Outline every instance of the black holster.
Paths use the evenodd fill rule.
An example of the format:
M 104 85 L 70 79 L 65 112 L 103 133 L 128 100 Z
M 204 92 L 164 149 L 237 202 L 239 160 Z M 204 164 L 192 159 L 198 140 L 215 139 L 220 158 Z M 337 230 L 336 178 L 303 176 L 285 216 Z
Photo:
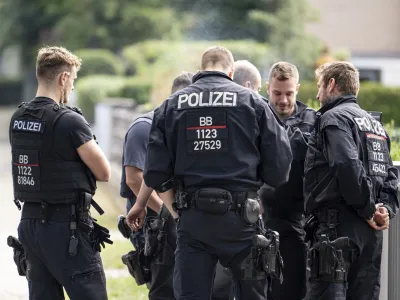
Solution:
M 258 247 L 253 246 L 248 256 L 242 261 L 241 266 L 241 277 L 239 277 L 243 280 L 260 280 L 265 279 L 267 275 L 266 273 L 262 268 L 260 262 L 260 252 L 258 248 Z
M 348 269 L 352 261 L 353 250 L 350 246 L 350 241 L 348 237 L 340 237 L 332 241 L 329 240 L 329 236 L 326 234 L 321 234 L 318 242 L 313 245 L 310 250 L 308 256 L 308 261 L 311 272 L 310 277 L 311 280 L 316 279 L 332 282 L 347 282 Z
M 279 234 L 278 232 L 270 230 L 266 232 L 265 236 L 261 235 L 256 235 L 255 240 L 260 250 L 260 261 L 262 269 L 267 273 L 269 277 L 279 279 L 282 284 L 283 280 L 283 270 L 284 264 L 279 249 Z
M 18 273 L 21 276 L 26 276 L 27 268 L 27 263 L 26 254 L 24 249 L 22 245 L 18 239 L 12 236 L 8 236 L 7 241 L 8 246 L 12 248 L 14 253 L 13 258 L 15 263 L 17 267 Z
M 126 217 L 122 215 L 121 214 L 118 218 L 118 222 L 117 225 L 118 229 L 123 237 L 127 239 L 129 239 L 132 233 L 132 231 L 128 225 L 127 225 L 126 221 Z
M 129 272 L 136 282 L 138 286 L 142 285 L 151 281 L 151 276 L 150 265 L 147 260 L 143 252 L 144 251 L 131 251 L 127 254 L 122 256 L 122 261 L 128 268 Z
M 88 233 L 92 231 L 93 229 L 93 221 L 90 214 L 90 208 L 92 200 L 92 195 L 88 193 L 83 193 L 80 198 L 79 200 L 78 209 L 78 227 L 82 229 L 83 231 Z
M 160 250 L 160 244 L 158 239 L 159 235 L 159 219 L 157 218 L 147 218 L 146 223 L 144 230 L 145 243 L 144 248 L 144 255 L 148 257 L 153 257 L 157 255 L 157 254 Z

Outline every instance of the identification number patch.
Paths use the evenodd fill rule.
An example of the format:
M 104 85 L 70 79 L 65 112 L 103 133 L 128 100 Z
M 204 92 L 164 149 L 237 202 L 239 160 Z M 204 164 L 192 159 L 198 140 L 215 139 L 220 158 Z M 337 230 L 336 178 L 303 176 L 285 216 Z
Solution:
M 187 148 L 189 153 L 220 152 L 224 152 L 228 151 L 228 128 L 226 122 L 226 112 L 210 112 L 206 113 L 186 113 L 186 134 Z
M 13 173 L 14 187 L 16 187 L 16 190 L 33 191 L 40 191 L 40 174 L 39 159 L 39 155 L 38 151 L 21 150 L 17 150 L 12 152 L 12 169 Z
M 388 172 L 387 170 L 389 162 L 389 154 L 387 142 L 385 137 L 373 134 L 366 134 L 367 140 L 368 159 L 369 171 L 369 175 L 375 176 L 388 177 Z

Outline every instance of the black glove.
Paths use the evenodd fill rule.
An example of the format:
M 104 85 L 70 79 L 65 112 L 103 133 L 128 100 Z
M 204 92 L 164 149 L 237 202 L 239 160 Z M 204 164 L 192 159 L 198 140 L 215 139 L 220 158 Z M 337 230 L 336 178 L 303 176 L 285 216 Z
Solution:
M 93 229 L 91 233 L 92 243 L 93 250 L 100 252 L 101 252 L 101 248 L 100 245 L 104 248 L 105 248 L 105 244 L 103 243 L 113 244 L 113 241 L 109 239 L 110 237 L 109 230 L 106 228 L 98 224 L 96 219 L 93 219 Z

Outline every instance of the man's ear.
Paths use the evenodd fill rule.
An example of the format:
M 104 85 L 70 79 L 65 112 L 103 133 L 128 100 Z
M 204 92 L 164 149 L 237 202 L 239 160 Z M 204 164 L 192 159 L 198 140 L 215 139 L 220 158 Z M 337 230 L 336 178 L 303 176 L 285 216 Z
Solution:
M 329 83 L 328 81 L 328 86 L 327 88 L 329 92 L 333 92 L 335 88 L 336 84 L 335 80 L 334 78 L 330 78 Z
M 266 82 L 266 90 L 268 95 L 270 95 L 270 86 L 269 82 Z
M 297 95 L 299 90 L 300 84 L 297 84 L 296 89 L 296 95 Z
M 63 72 L 59 75 L 58 80 L 59 84 L 64 87 L 67 81 L 69 73 L 67 72 Z
M 229 77 L 233 80 L 234 73 L 235 69 L 233 67 L 230 72 L 228 74 Z

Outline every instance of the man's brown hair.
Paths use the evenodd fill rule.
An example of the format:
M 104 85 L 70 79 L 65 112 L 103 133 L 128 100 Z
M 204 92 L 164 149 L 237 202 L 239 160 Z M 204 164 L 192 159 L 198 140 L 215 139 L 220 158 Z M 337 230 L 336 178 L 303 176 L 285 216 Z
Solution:
M 66 71 L 70 71 L 73 66 L 77 67 L 77 71 L 80 69 L 82 60 L 72 53 L 66 49 L 62 47 L 49 46 L 39 49 L 36 64 L 36 75 L 38 80 L 53 81 L 59 73 Z
M 331 78 L 334 79 L 337 86 L 338 91 L 345 95 L 357 95 L 360 87 L 359 72 L 356 67 L 352 64 L 348 62 L 344 61 L 338 61 L 334 62 L 326 63 L 316 69 L 315 73 L 317 78 L 321 78 L 321 83 L 323 84 L 323 88 L 327 86 Z
M 273 78 L 275 78 L 280 81 L 284 81 L 289 79 L 291 78 L 295 78 L 297 84 L 299 81 L 299 74 L 298 70 L 296 66 L 290 63 L 281 61 L 274 64 L 271 68 L 269 74 L 269 81 L 271 82 Z
M 201 69 L 204 70 L 208 67 L 210 67 L 219 66 L 223 68 L 223 70 L 229 71 L 233 69 L 234 67 L 234 59 L 232 54 L 227 48 L 218 46 L 214 46 L 205 50 L 205 51 L 202 56 L 201 63 Z

